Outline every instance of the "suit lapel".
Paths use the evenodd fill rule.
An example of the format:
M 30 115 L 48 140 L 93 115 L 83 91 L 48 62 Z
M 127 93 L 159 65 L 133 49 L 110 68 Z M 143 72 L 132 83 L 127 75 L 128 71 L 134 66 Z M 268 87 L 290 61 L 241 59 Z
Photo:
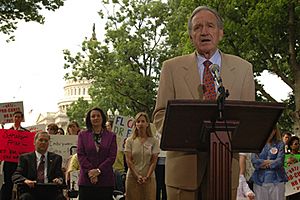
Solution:
M 235 67 L 230 64 L 227 59 L 226 55 L 223 53 L 221 53 L 221 71 L 220 75 L 221 75 L 224 87 L 229 90 L 230 93 L 231 89 L 233 86 L 235 79 L 234 75 Z
M 53 161 L 53 156 L 50 151 L 49 153 L 48 151 L 47 160 L 47 175 L 48 179 L 49 179 L 50 173 L 52 169 L 53 165 L 52 163 Z M 51 180 L 47 180 L 49 181 Z
M 202 89 L 200 83 L 200 77 L 197 65 L 197 58 L 195 53 L 192 53 L 187 56 L 186 62 L 182 66 L 186 72 L 185 76 L 184 74 L 184 79 L 194 99 L 199 99 L 199 94 L 201 93 Z
M 29 172 L 32 172 L 33 173 L 33 177 L 37 177 L 37 159 L 36 154 L 34 151 L 31 155 L 30 153 L 29 162 L 34 164 L 29 164 L 29 168 L 31 168 L 27 171 Z

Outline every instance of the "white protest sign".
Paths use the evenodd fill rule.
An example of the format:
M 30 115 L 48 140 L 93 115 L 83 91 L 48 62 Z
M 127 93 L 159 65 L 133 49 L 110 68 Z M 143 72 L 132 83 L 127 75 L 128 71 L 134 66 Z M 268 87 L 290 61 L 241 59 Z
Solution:
M 133 125 L 134 119 L 130 117 L 123 116 L 117 115 L 116 117 L 115 115 L 113 126 L 113 132 L 116 133 L 117 139 L 118 151 L 122 151 L 124 150 L 123 143 L 124 145 L 124 140 L 131 134 L 131 130 Z
M 13 123 L 13 113 L 17 111 L 22 111 L 20 112 L 24 113 L 23 102 L 21 101 L 19 102 L 14 102 L 0 103 L 0 122 L 7 123 Z M 26 118 L 23 118 L 23 122 L 24 120 Z
M 44 124 L 37 124 L 39 125 L 35 125 L 26 127 L 26 129 L 30 131 L 31 132 L 39 133 L 40 132 L 44 132 L 46 128 L 46 125 Z
M 50 142 L 49 146 L 48 151 L 53 152 L 57 154 L 62 156 L 63 160 L 62 167 L 65 167 L 68 159 L 69 159 L 70 155 L 70 151 L 74 151 L 74 152 L 71 153 L 75 155 L 76 151 L 73 150 L 77 148 L 77 140 L 78 136 L 76 135 L 50 135 Z
M 285 185 L 285 196 L 288 196 L 292 194 L 300 192 L 300 162 L 293 164 L 286 168 L 285 170 L 288 177 L 288 181 Z

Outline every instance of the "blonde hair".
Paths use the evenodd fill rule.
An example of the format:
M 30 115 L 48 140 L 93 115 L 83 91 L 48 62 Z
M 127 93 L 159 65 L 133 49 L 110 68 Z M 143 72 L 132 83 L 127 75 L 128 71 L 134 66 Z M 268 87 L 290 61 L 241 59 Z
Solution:
M 277 125 L 275 125 L 272 130 L 271 135 L 274 130 L 275 132 L 275 134 L 273 135 L 274 136 L 268 139 L 268 143 L 270 143 L 275 142 L 275 143 L 279 141 L 281 141 L 281 133 Z
M 149 137 L 153 137 L 153 134 L 151 130 L 150 123 L 150 119 L 147 114 L 148 113 L 143 112 L 139 112 L 135 117 L 133 124 L 132 135 L 130 136 L 134 139 L 138 137 L 138 131 L 136 127 L 136 122 L 140 117 L 144 116 L 146 119 L 147 124 L 148 122 L 148 127 L 146 129 L 146 135 Z

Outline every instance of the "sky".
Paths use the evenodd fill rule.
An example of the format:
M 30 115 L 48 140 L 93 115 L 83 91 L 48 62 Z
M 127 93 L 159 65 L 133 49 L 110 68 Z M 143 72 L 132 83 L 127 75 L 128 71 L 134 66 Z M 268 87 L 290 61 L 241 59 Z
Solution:
M 1 76 L 0 81 L 0 103 L 8 102 L 23 101 L 24 107 L 24 111 L 26 122 L 22 125 L 34 125 L 39 113 L 50 112 L 56 112 L 58 109 L 57 103 L 63 98 L 63 93 L 64 81 L 63 77 L 66 72 L 63 67 L 65 62 L 63 58 L 63 50 L 68 49 L 73 53 L 79 52 L 81 44 L 85 37 L 90 38 L 92 33 L 92 27 L 95 22 L 97 38 L 103 37 L 105 21 L 101 20 L 97 12 L 101 9 L 102 5 L 100 0 L 67 0 L 64 6 L 54 12 L 46 12 L 44 15 L 46 19 L 45 24 L 39 24 L 35 22 L 23 22 L 19 23 L 18 28 L 14 33 L 16 37 L 16 41 L 5 43 L 6 36 L 0 35 L 0 72 Z M 271 94 L 276 100 L 280 101 L 286 98 L 291 89 L 280 80 L 277 76 L 264 73 L 260 80 L 265 86 L 265 90 Z
M 103 35 L 104 29 L 104 23 L 99 16 L 97 12 L 101 9 L 101 0 L 66 0 L 64 6 L 53 12 L 47 11 L 44 15 L 46 19 L 45 23 L 41 24 L 34 22 L 22 22 L 18 24 L 18 28 L 14 33 L 17 41 L 6 43 L 7 36 L 0 35 L 0 72 L 1 76 L 0 81 L 0 88 L 1 92 L 0 99 L 0 103 L 8 102 L 23 101 L 25 118 L 25 124 L 29 125 L 34 124 L 39 113 L 46 112 L 52 112 L 58 110 L 57 102 L 63 98 L 64 75 L 67 71 L 63 67 L 65 62 L 63 58 L 63 50 L 68 49 L 75 53 L 80 50 L 81 44 L 85 37 L 90 38 L 92 33 L 92 27 L 94 22 L 96 25 L 96 31 L 97 37 Z

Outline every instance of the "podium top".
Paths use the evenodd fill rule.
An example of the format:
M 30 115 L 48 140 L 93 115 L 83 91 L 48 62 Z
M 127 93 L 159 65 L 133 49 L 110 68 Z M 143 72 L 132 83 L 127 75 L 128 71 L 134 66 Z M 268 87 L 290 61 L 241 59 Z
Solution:
M 204 122 L 210 121 L 215 122 L 218 116 L 218 109 L 216 101 L 186 100 L 169 100 L 166 111 L 164 125 L 162 136 L 161 147 L 163 150 L 178 151 L 197 151 L 207 144 L 210 141 L 204 140 L 203 131 Z M 277 122 L 285 107 L 283 103 L 272 103 L 248 101 L 236 101 L 226 100 L 224 108 L 224 123 L 234 122 L 238 127 L 233 131 L 231 137 L 232 141 L 231 148 L 233 152 L 260 152 L 264 146 L 273 128 Z

